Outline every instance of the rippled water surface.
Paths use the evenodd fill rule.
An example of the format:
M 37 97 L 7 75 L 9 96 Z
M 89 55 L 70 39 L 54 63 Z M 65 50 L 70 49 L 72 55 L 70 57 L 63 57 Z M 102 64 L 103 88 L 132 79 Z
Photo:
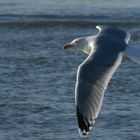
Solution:
M 96 24 L 105 24 L 114 25 L 122 28 L 131 33 L 131 39 L 130 43 L 138 47 L 140 46 L 140 13 L 138 9 L 140 4 L 139 0 L 132 1 L 117 1 L 113 0 L 107 1 L 104 5 L 100 0 L 97 2 L 89 0 L 78 0 L 74 2 L 59 0 L 59 5 L 56 0 L 52 1 L 46 0 L 35 1 L 31 0 L 26 1 L 18 0 L 13 1 L 9 0 L 1 0 L 0 3 L 0 140 L 52 140 L 56 139 L 61 140 L 80 140 L 77 128 L 74 106 L 74 91 L 76 72 L 78 66 L 87 56 L 81 52 L 71 49 L 66 51 L 62 49 L 62 45 L 77 37 L 91 35 L 98 33 L 95 28 Z M 105 94 L 104 103 L 100 114 L 90 134 L 88 139 L 93 140 L 139 140 L 140 136 L 140 81 L 140 66 L 128 60 L 124 60 L 121 65 L 113 77 Z

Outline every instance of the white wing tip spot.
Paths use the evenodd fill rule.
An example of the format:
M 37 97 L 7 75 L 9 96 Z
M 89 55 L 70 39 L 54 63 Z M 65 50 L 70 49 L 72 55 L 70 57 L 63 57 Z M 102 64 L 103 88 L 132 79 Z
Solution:
M 86 132 L 85 130 L 82 131 L 79 127 L 78 130 L 81 138 L 87 138 L 87 137 L 89 133 L 90 132 Z

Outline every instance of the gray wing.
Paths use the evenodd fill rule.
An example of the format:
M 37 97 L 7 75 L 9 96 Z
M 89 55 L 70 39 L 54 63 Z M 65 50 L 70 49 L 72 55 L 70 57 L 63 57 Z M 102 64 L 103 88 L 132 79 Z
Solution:
M 125 51 L 124 54 L 133 61 L 138 64 L 140 64 L 140 47 L 138 47 L 128 46 Z
M 93 54 L 92 54 L 79 66 L 77 74 L 77 79 L 75 91 L 76 110 L 78 125 L 80 130 L 80 134 L 87 135 L 92 125 L 95 121 L 95 120 L 98 116 L 103 101 L 104 93 L 112 76 L 121 62 L 122 60 L 122 53 L 121 53 L 103 54 L 106 52 L 100 53 L 101 52 Z

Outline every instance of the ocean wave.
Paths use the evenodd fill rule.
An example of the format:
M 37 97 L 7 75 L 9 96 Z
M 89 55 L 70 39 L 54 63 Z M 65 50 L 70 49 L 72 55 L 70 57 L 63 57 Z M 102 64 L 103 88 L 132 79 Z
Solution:
M 55 26 L 59 25 L 68 26 L 83 26 L 87 25 L 85 26 L 101 25 L 109 25 L 118 26 L 116 25 L 125 26 L 136 25 L 140 25 L 140 21 L 119 21 L 121 20 L 115 21 L 111 21 L 99 20 L 93 21 L 95 20 L 54 20 L 50 21 L 50 20 L 48 21 L 20 21 L 4 22 L 0 22 L 0 27 L 7 26 Z
M 139 25 L 140 23 L 140 19 L 136 18 L 125 17 L 125 18 L 120 16 L 119 18 L 117 17 L 110 16 L 100 15 L 87 15 L 89 16 L 77 15 L 60 16 L 52 15 L 27 15 L 9 14 L 0 14 L 0 26 L 49 26 L 60 25 L 71 26 L 82 25 L 80 26 L 87 25 L 94 25 L 101 24 L 99 25 L 103 24 L 114 25 Z

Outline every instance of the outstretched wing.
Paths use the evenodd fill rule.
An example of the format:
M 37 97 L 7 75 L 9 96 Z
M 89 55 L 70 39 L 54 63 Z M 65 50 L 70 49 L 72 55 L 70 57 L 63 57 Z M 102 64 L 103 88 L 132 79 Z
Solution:
M 124 52 L 126 56 L 136 63 L 139 64 L 140 64 L 140 47 L 138 47 L 128 46 L 125 51 L 126 52 Z
M 83 135 L 87 135 L 92 125 L 95 121 L 95 120 L 98 116 L 103 101 L 104 93 L 112 76 L 121 62 L 122 60 L 122 53 L 113 53 L 102 51 L 100 51 L 100 52 L 92 54 L 91 52 L 90 56 L 79 66 L 77 74 L 77 79 L 75 91 L 76 109 L 77 119 L 79 128 Z M 104 53 L 108 53 L 109 54 L 104 54 Z

